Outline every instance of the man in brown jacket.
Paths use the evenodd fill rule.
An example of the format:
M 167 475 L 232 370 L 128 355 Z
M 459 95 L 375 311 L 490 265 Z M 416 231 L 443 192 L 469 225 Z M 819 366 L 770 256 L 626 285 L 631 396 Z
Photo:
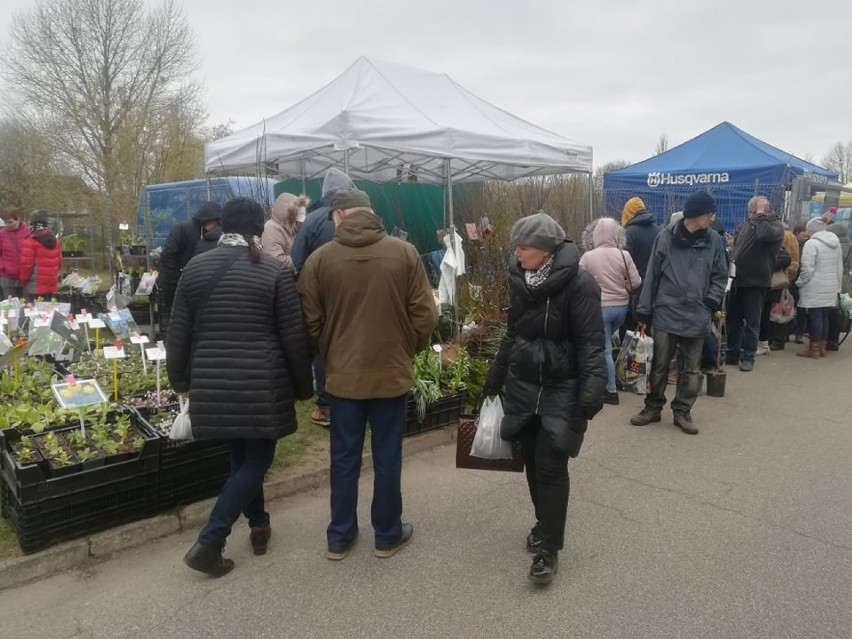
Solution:
M 412 356 L 427 347 L 438 318 L 427 276 L 414 246 L 387 234 L 380 217 L 373 213 L 367 193 L 353 189 L 334 194 L 329 213 L 336 226 L 334 239 L 310 255 L 300 274 L 299 287 L 311 345 L 324 356 L 326 363 L 326 388 L 331 404 L 331 522 L 327 529 L 328 559 L 343 560 L 358 538 L 357 504 L 359 475 L 367 420 L 370 424 L 374 474 L 372 521 L 375 537 L 375 555 L 388 558 L 410 542 L 414 527 L 402 521 L 401 471 L 403 431 L 406 419 L 407 394 L 413 383 Z

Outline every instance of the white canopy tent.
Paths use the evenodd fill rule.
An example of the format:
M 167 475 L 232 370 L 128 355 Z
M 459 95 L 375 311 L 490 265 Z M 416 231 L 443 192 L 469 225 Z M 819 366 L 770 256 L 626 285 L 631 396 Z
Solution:
M 575 172 L 590 173 L 592 169 L 592 148 L 569 140 L 516 117 L 471 94 L 446 75 L 361 57 L 346 71 L 322 89 L 288 109 L 264 121 L 205 146 L 205 166 L 208 173 L 227 174 L 256 171 L 261 168 L 292 177 L 311 178 L 322 174 L 330 166 L 343 167 L 352 178 L 389 183 L 413 172 L 419 181 L 447 185 L 448 179 L 452 182 L 498 179 L 513 180 L 521 177 Z
M 322 175 L 329 167 L 342 167 L 352 178 L 380 182 L 412 179 L 445 186 L 448 195 L 454 183 L 497 179 L 508 180 L 540 175 L 583 173 L 589 174 L 591 211 L 592 148 L 569 140 L 519 118 L 480 99 L 443 74 L 361 57 L 331 83 L 288 109 L 264 121 L 205 145 L 205 167 L 208 174 L 256 173 L 266 171 L 304 180 Z M 446 199 L 449 227 L 454 238 L 452 197 Z

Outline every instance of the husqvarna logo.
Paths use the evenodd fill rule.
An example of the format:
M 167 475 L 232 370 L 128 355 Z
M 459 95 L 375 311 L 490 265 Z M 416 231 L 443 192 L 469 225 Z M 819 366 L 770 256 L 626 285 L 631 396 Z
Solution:
M 701 184 L 723 184 L 729 182 L 729 173 L 725 172 L 715 173 L 688 174 L 680 175 L 672 175 L 671 173 L 649 172 L 647 178 L 647 184 L 650 188 L 654 188 L 665 185 L 687 185 L 689 186 Z

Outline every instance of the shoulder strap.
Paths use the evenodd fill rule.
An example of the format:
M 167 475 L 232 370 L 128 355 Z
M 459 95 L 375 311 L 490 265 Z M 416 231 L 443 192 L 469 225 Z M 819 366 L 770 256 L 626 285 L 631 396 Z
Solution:
M 227 258 L 218 268 L 209 281 L 208 285 L 203 294 L 196 310 L 195 318 L 191 332 L 195 333 L 197 331 L 201 316 L 210 296 L 223 275 L 228 268 L 243 252 L 235 249 L 232 255 Z
M 630 278 L 629 271 L 626 263 L 626 259 L 624 254 L 624 250 L 619 249 L 622 257 L 625 270 L 625 279 L 628 284 L 629 289 L 628 287 L 627 291 L 628 295 L 633 291 L 632 283 Z

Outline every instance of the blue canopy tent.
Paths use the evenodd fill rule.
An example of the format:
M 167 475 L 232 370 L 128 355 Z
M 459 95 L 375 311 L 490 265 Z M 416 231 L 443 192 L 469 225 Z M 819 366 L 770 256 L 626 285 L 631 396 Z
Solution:
M 680 209 L 689 193 L 701 189 L 711 192 L 717 202 L 717 215 L 729 232 L 745 217 L 747 202 L 754 195 L 767 196 L 776 212 L 783 210 L 786 194 L 794 177 L 807 175 L 836 180 L 836 174 L 757 139 L 728 122 L 723 122 L 694 138 L 659 155 L 604 175 L 604 188 L 606 212 L 618 218 L 626 201 L 635 196 L 642 198 L 648 210 L 656 214 L 658 222 L 665 223 L 671 213 Z

